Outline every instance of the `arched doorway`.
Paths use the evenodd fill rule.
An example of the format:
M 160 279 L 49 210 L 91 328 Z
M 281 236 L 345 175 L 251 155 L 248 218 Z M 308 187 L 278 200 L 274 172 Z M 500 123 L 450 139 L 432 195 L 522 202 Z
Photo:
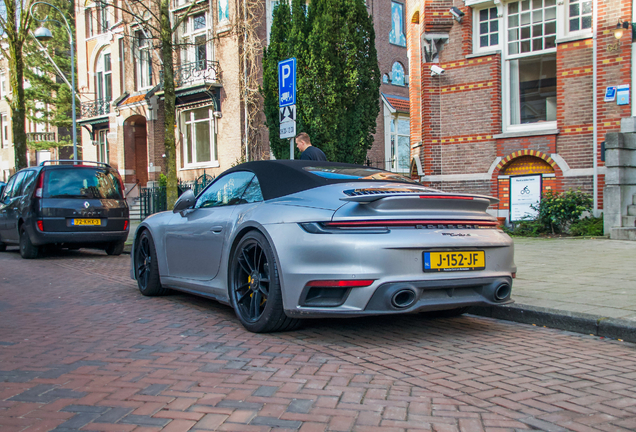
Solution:
M 518 155 L 514 153 L 500 162 L 499 166 L 500 170 L 498 174 L 498 195 L 500 199 L 499 210 L 504 210 L 507 218 L 511 222 L 522 220 L 527 217 L 533 217 L 536 213 L 536 203 L 540 201 L 541 197 L 546 190 L 555 189 L 557 180 L 553 161 L 549 156 L 536 152 L 532 154 Z M 523 190 L 518 189 L 523 186 Z
M 124 123 L 124 140 L 126 176 L 126 182 L 139 183 L 139 186 L 146 186 L 148 181 L 148 152 L 147 141 L 146 120 L 144 116 L 136 115 L 127 119 Z

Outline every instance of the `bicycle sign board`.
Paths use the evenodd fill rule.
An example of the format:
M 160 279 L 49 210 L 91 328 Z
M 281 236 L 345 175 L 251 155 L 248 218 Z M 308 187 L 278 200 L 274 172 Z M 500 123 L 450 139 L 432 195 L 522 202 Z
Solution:
M 529 218 L 534 218 L 538 212 L 530 206 L 536 206 L 540 202 L 542 190 L 542 174 L 533 175 L 513 176 L 510 177 L 510 221 L 520 221 Z

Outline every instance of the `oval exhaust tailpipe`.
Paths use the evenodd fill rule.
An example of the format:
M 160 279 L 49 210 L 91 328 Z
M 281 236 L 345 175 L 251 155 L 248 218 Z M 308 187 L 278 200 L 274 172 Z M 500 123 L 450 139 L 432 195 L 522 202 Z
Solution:
M 495 289 L 494 294 L 494 300 L 497 301 L 501 301 L 506 299 L 510 296 L 511 292 L 511 286 L 507 283 L 502 283 Z
M 395 308 L 399 308 L 401 309 L 409 307 L 415 303 L 416 298 L 416 294 L 414 290 L 410 289 L 403 289 L 396 292 L 391 298 L 391 303 Z

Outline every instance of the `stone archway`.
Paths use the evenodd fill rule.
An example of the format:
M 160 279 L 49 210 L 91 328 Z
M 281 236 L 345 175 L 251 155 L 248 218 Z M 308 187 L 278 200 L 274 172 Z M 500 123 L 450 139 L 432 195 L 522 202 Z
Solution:
M 139 183 L 139 186 L 146 186 L 148 181 L 148 152 L 146 122 L 145 116 L 135 115 L 128 118 L 124 123 L 124 138 L 125 160 L 125 166 L 126 172 L 131 174 L 126 175 L 126 182 Z

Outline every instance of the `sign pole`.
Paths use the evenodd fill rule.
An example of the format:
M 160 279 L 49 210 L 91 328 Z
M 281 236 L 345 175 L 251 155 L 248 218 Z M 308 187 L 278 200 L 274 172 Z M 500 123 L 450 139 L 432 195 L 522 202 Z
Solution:
M 294 160 L 294 144 L 295 138 L 292 137 L 290 140 L 290 160 Z

